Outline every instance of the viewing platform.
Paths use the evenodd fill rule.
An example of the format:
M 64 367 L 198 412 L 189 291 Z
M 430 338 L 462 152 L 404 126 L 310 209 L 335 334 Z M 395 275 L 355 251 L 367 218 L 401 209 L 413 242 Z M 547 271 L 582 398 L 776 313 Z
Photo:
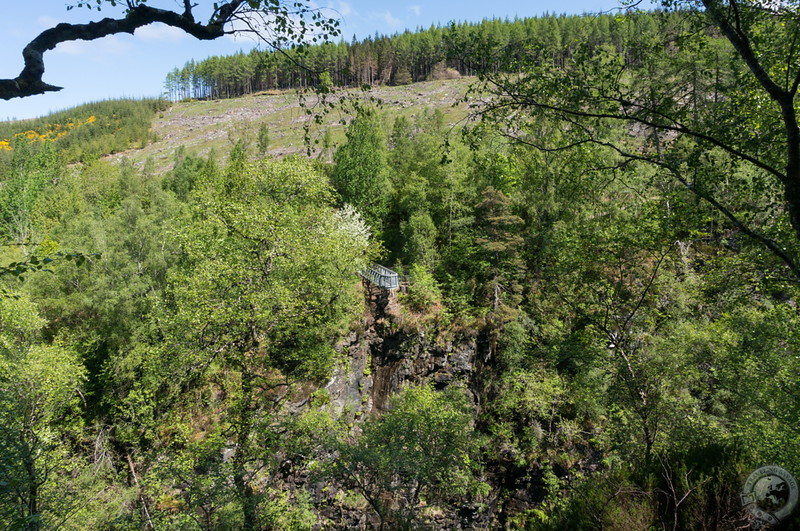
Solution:
M 392 270 L 377 264 L 374 264 L 369 267 L 359 272 L 361 276 L 372 284 L 377 286 L 383 289 L 392 290 L 400 288 L 400 279 L 398 273 Z

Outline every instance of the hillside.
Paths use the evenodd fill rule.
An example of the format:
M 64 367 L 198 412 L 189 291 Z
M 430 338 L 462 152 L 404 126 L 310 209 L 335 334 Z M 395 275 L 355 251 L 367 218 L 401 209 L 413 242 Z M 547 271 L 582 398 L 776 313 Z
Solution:
M 153 123 L 152 132 L 156 140 L 139 149 L 132 149 L 113 155 L 112 160 L 127 158 L 138 164 L 151 158 L 159 170 L 170 167 L 175 150 L 182 146 L 190 153 L 205 157 L 212 150 L 222 156 L 226 155 L 235 142 L 242 139 L 252 145 L 261 126 L 266 125 L 270 134 L 269 154 L 275 156 L 307 152 L 303 137 L 303 125 L 314 121 L 301 107 L 298 95 L 295 91 L 276 92 L 272 93 L 246 96 L 222 100 L 177 102 L 158 114 Z M 361 99 L 378 99 L 386 124 L 390 127 L 397 115 L 412 118 L 424 109 L 437 109 L 442 112 L 447 123 L 456 126 L 468 116 L 467 104 L 458 103 L 474 78 L 463 78 L 454 80 L 431 81 L 395 87 L 377 86 L 366 92 L 359 89 L 342 90 L 340 94 Z M 334 146 L 341 143 L 344 138 L 344 122 L 352 118 L 339 109 L 326 116 L 322 125 L 313 125 L 312 138 L 320 139 L 325 131 L 329 129 Z M 316 96 L 310 95 L 308 107 L 312 109 Z M 320 154 L 321 146 L 316 145 L 316 156 Z M 333 152 L 330 148 L 325 156 L 329 158 Z M 338 95 L 331 101 L 338 101 Z

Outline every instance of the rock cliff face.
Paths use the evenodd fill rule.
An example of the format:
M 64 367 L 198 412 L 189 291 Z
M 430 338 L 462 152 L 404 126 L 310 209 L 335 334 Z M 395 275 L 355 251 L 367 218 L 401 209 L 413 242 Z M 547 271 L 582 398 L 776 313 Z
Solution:
M 490 343 L 488 338 L 476 332 L 458 334 L 451 330 L 438 330 L 420 325 L 400 307 L 396 294 L 366 285 L 365 290 L 367 305 L 361 322 L 339 345 L 340 363 L 326 387 L 329 407 L 357 430 L 361 420 L 384 411 L 391 397 L 406 385 L 432 384 L 439 389 L 454 383 L 462 384 L 468 391 L 479 415 L 485 401 L 492 399 L 488 384 L 493 372 Z M 484 480 L 488 485 L 489 491 L 480 504 L 456 500 L 429 513 L 418 523 L 426 529 L 447 530 L 490 529 L 508 529 L 517 526 L 515 517 L 540 506 L 546 493 L 541 470 L 517 465 L 511 461 L 494 461 L 486 464 Z M 374 510 L 359 496 L 329 482 L 318 482 L 311 487 L 320 520 L 318 529 L 377 529 L 380 523 Z M 557 468 L 553 471 L 561 477 L 568 475 L 568 471 Z M 296 484 L 309 486 L 305 477 L 298 480 Z
M 386 407 L 391 396 L 399 391 L 403 385 L 431 383 L 440 389 L 452 383 L 461 383 L 471 392 L 473 403 L 479 404 L 479 396 L 477 378 L 489 347 L 474 334 L 447 341 L 422 328 L 403 326 L 401 313 L 396 294 L 366 285 L 367 307 L 358 329 L 353 331 L 339 344 L 340 364 L 326 387 L 333 410 L 355 425 L 369 415 L 381 413 Z M 379 523 L 373 511 L 365 505 L 358 507 L 337 502 L 344 492 L 329 484 L 325 486 L 318 484 L 314 496 L 324 523 L 320 529 L 364 529 L 377 528 Z M 453 506 L 428 516 L 425 526 L 435 529 L 487 529 L 493 509 L 468 506 L 458 507 Z
M 340 346 L 342 361 L 327 386 L 331 402 L 340 413 L 356 419 L 369 414 L 381 412 L 386 406 L 390 396 L 395 393 L 406 383 L 416 384 L 433 382 L 437 387 L 444 387 L 453 382 L 461 382 L 472 390 L 477 367 L 483 358 L 481 345 L 477 337 L 465 337 L 449 341 L 441 341 L 422 330 L 410 331 L 402 329 L 396 293 L 366 285 L 367 308 L 359 330 L 352 331 Z

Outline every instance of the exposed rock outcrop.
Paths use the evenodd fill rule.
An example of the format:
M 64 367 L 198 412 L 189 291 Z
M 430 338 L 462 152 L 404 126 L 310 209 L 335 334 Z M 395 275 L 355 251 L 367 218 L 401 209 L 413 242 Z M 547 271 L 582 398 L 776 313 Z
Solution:
M 359 418 L 366 414 L 379 413 L 386 407 L 389 397 L 396 392 L 406 383 L 416 384 L 433 382 L 437 387 L 444 387 L 453 382 L 462 382 L 469 388 L 480 358 L 478 338 L 474 336 L 443 341 L 434 334 L 423 329 L 410 331 L 400 326 L 401 318 L 396 293 L 366 285 L 365 289 L 368 305 L 359 329 L 351 332 L 340 346 L 342 361 L 327 386 L 331 402 L 337 412 Z
M 403 385 L 431 383 L 440 389 L 452 383 L 462 383 L 471 392 L 474 403 L 478 401 L 474 379 L 484 358 L 481 352 L 487 348 L 474 334 L 444 341 L 441 335 L 424 327 L 403 326 L 403 316 L 395 294 L 366 284 L 367 307 L 358 329 L 351 331 L 339 346 L 340 362 L 333 376 L 326 386 L 329 396 L 329 407 L 356 426 L 366 416 L 380 413 L 387 407 L 390 397 L 401 389 Z M 320 484 L 312 489 L 323 524 L 321 528 L 362 529 L 378 528 L 379 521 L 369 506 L 344 502 L 347 498 L 346 493 L 329 484 Z M 486 529 L 493 504 L 485 507 L 455 505 L 446 509 L 430 507 L 430 511 L 422 510 L 426 527 L 434 529 Z

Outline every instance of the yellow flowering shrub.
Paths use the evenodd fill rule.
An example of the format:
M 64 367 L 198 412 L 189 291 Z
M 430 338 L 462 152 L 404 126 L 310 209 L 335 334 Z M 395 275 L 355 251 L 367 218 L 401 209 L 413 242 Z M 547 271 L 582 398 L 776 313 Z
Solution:
M 81 126 L 94 124 L 97 120 L 96 116 L 92 115 L 82 122 L 75 122 L 71 121 L 65 124 L 47 124 L 45 127 L 45 132 L 41 134 L 34 130 L 30 130 L 20 133 L 15 134 L 13 139 L 19 139 L 24 138 L 31 142 L 39 142 L 54 141 L 67 135 L 69 130 L 73 130 Z M 12 140 L 6 139 L 0 141 L 0 150 L 12 151 Z

